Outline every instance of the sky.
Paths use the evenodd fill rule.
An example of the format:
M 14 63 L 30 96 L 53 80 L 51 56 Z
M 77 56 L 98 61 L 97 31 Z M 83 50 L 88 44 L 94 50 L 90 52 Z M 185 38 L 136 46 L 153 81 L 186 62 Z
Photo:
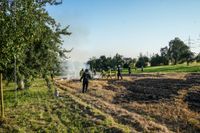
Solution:
M 69 31 L 72 32 L 71 36 L 63 37 L 63 47 L 67 49 L 73 48 L 73 50 L 69 55 L 72 60 L 85 62 L 90 58 L 94 56 L 99 57 L 100 55 L 113 56 L 117 53 L 127 57 L 137 58 L 140 53 L 149 56 L 153 54 L 159 53 L 160 49 L 168 45 L 169 41 L 177 37 L 188 43 L 189 37 L 191 40 L 191 50 L 197 53 L 200 52 L 200 0 L 64 0 L 61 5 L 45 7 L 51 16 L 64 27 L 70 25 Z

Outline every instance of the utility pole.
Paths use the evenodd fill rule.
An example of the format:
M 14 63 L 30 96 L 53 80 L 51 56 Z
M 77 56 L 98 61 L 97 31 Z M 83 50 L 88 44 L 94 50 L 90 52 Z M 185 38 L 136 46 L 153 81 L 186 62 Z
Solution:
M 188 47 L 191 48 L 191 39 L 189 35 L 188 42 Z
M 199 33 L 199 38 L 197 39 L 198 43 L 198 47 L 200 47 L 200 41 L 199 43 L 200 39 L 200 35 Z

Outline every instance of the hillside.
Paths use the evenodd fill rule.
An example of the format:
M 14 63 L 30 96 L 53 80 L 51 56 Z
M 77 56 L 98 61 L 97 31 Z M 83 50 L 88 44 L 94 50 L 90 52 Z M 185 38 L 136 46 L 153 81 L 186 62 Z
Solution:
M 188 66 L 185 64 L 169 65 L 163 66 L 159 66 L 149 67 L 151 66 L 144 68 L 144 72 L 147 73 L 157 72 L 162 73 L 170 73 L 181 72 L 183 73 L 200 72 L 200 63 L 195 63 L 191 64 Z M 141 70 L 138 68 L 137 70 L 133 69 L 132 70 L 133 73 L 141 73 Z M 126 70 L 125 68 L 123 71 L 124 74 L 127 74 L 128 72 L 127 68 Z

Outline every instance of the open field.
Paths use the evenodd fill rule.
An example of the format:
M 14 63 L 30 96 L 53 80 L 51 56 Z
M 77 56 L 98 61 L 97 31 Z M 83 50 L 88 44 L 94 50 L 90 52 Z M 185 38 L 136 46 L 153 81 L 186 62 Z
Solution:
M 36 80 L 33 85 L 33 87 L 28 90 L 17 92 L 16 96 L 13 90 L 14 86 L 13 84 L 8 86 L 6 90 L 4 90 L 5 104 L 5 119 L 2 124 L 1 120 L 0 131 L 2 133 L 9 133 L 13 132 L 17 133 L 17 132 L 21 133 L 25 132 L 29 133 L 34 132 L 40 132 L 44 133 L 53 132 L 76 132 L 74 133 L 81 132 L 129 132 L 129 127 L 117 123 L 110 117 L 98 110 L 93 108 L 87 104 L 81 102 L 77 102 L 77 99 L 72 98 L 74 97 L 63 93 L 60 93 L 62 97 L 56 98 L 54 97 L 52 92 L 49 92 L 43 80 Z M 15 97 L 17 100 L 16 102 Z
M 67 93 L 69 93 L 96 108 L 107 114 L 112 116 L 114 120 L 118 123 L 129 126 L 132 132 L 179 132 L 192 133 L 200 131 L 200 117 L 199 113 L 200 105 L 200 74 L 186 74 L 183 73 L 179 74 L 138 74 L 127 77 L 123 80 L 95 80 L 91 82 L 90 90 L 85 94 L 81 94 L 81 82 L 74 80 L 73 81 L 59 80 L 56 82 L 57 86 Z
M 200 0 L 164 0 L 67 0 L 0 0 L 0 36 L 0 133 L 200 133 L 200 23 L 199 19 L 200 7 Z
M 38 79 L 34 82 L 33 87 L 28 90 L 17 92 L 17 97 L 12 89 L 14 85 L 10 84 L 5 91 L 5 111 L 6 117 L 3 123 L 1 123 L 0 132 L 77 132 L 115 132 L 119 133 L 124 132 L 159 132 L 166 133 L 170 132 L 193 133 L 200 132 L 200 74 L 196 73 L 183 73 L 153 74 L 136 74 L 129 76 L 125 76 L 123 80 L 107 79 L 91 80 L 88 92 L 84 94 L 81 91 L 81 82 L 77 80 L 67 80 L 59 79 L 55 80 L 55 84 L 59 89 L 60 93 L 60 97 L 54 97 L 52 92 L 47 89 L 43 80 Z
M 144 68 L 144 72 L 150 73 L 153 72 L 159 72 L 163 73 L 162 72 L 166 73 L 177 72 L 200 72 L 200 63 L 195 63 L 191 64 L 188 66 L 185 64 L 172 65 L 164 66 L 148 67 Z M 141 73 L 141 70 L 139 69 L 135 70 L 132 70 L 133 73 Z M 128 71 L 126 68 L 124 71 L 123 69 L 123 73 L 126 73 L 124 74 L 128 73 Z

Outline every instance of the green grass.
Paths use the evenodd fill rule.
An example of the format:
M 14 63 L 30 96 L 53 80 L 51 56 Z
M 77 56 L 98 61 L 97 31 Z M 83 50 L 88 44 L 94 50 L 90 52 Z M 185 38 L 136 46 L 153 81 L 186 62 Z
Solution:
M 81 104 L 76 102 L 76 101 L 69 97 L 65 96 L 57 98 L 53 96 L 53 91 L 48 91 L 44 81 L 40 79 L 38 79 L 33 82 L 33 86 L 30 89 L 16 92 L 13 88 L 14 88 L 14 83 L 10 84 L 8 87 L 4 87 L 5 119 L 3 123 L 0 123 L 0 132 L 8 133 L 13 132 L 30 132 L 28 133 L 37 132 L 68 132 L 76 132 L 74 133 L 83 132 L 110 132 L 122 130 L 113 126 L 113 121 L 107 118 L 97 111 L 86 105 Z
M 161 72 L 165 73 L 182 72 L 200 72 L 200 63 L 194 63 L 196 64 L 191 64 L 188 66 L 185 64 L 172 65 L 164 66 L 148 67 L 144 68 L 144 72 L 148 73 Z M 141 73 L 141 69 L 137 69 L 136 71 L 134 70 L 132 70 L 132 73 Z M 128 72 L 127 68 L 126 70 L 125 68 L 123 71 L 124 74 L 127 74 Z

